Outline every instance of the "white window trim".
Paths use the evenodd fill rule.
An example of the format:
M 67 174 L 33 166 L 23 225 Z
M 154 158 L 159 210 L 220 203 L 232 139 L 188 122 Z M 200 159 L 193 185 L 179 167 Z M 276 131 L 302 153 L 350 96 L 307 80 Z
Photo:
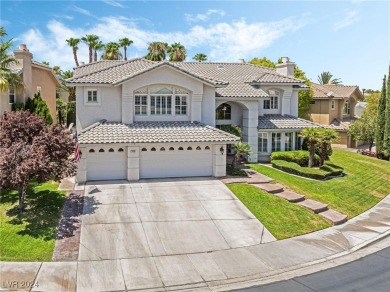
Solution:
M 8 100 L 9 104 L 14 104 L 16 101 L 16 97 L 15 90 L 11 89 L 9 89 L 8 94 Z M 10 98 L 12 94 L 13 96 L 13 103 L 10 102 Z
M 149 96 L 146 94 L 136 94 L 134 97 L 134 115 L 139 116 L 145 116 L 149 115 L 149 101 L 150 103 Z M 146 114 L 141 114 L 143 113 L 137 114 L 136 111 L 136 97 L 145 97 L 146 95 L 146 105 L 139 105 L 141 110 L 142 108 L 142 107 L 146 107 Z M 141 112 L 143 111 L 139 111 Z
M 101 90 L 100 90 L 97 88 L 85 88 L 84 91 L 84 105 L 89 106 L 100 106 L 101 104 Z M 90 101 L 88 101 L 88 92 L 90 91 L 96 91 L 97 93 L 97 100 L 96 102 Z
M 330 108 L 331 110 L 335 110 L 335 100 L 331 100 L 330 103 Z
M 174 104 L 174 110 L 173 114 L 179 116 L 188 116 L 189 114 L 189 95 L 185 94 L 175 94 L 174 97 L 174 102 L 171 103 Z M 180 108 L 180 113 L 183 106 L 184 107 L 186 108 L 186 114 L 176 114 L 176 106 L 179 106 Z M 182 98 L 183 96 L 186 100 L 186 105 L 182 105 Z M 176 104 L 176 97 L 180 97 L 180 104 Z
M 269 137 L 268 132 L 260 132 L 258 133 L 259 137 L 258 137 L 259 139 L 261 135 L 262 136 L 265 135 L 266 139 L 267 142 L 265 146 L 266 148 L 265 150 L 267 151 L 259 151 L 259 150 L 258 148 L 258 154 L 259 153 L 269 153 L 268 144 Z M 260 147 L 260 144 L 258 144 L 258 147 L 259 149 Z M 263 150 L 265 149 L 261 149 Z M 264 137 L 263 138 L 264 140 Z M 262 148 L 264 147 L 261 147 Z
M 266 110 L 279 110 L 281 99 L 281 94 L 280 90 L 269 89 L 268 91 L 272 90 L 278 93 L 278 95 L 271 95 L 263 101 L 263 109 Z M 270 104 L 270 107 L 268 108 L 265 107 L 265 104 L 268 100 Z M 277 106 L 275 108 L 275 104 L 276 102 Z

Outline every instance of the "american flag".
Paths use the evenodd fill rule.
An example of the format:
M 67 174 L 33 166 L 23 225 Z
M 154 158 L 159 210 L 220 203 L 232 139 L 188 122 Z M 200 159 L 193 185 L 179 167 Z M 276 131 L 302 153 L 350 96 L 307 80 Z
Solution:
M 81 157 L 79 149 L 78 137 L 77 130 L 75 132 L 75 142 L 74 157 L 76 162 L 80 162 L 79 161 Z

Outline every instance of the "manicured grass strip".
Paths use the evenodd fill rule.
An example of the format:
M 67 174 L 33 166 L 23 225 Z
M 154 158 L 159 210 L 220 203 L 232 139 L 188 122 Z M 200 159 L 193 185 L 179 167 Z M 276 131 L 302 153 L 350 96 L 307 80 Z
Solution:
M 248 165 L 253 169 L 261 173 L 274 179 L 278 182 L 283 184 L 298 193 L 315 200 L 329 204 L 329 207 L 347 215 L 350 218 L 354 217 L 370 208 L 376 204 L 390 192 L 390 163 L 387 161 L 380 160 L 348 151 L 334 149 L 330 162 L 335 164 L 344 168 L 345 177 L 336 178 L 326 181 L 310 181 L 303 178 L 296 177 L 259 164 L 254 164 Z
M 56 229 L 58 226 L 61 211 L 63 207 L 65 199 L 65 193 L 57 190 L 59 183 L 48 182 L 41 184 L 33 183 L 29 186 L 26 198 L 26 203 L 27 211 L 21 214 L 17 213 L 18 196 L 17 191 L 0 192 L 0 236 L 1 240 L 0 249 L 0 261 L 51 261 L 53 251 L 55 243 Z
M 227 184 L 228 187 L 266 228 L 278 239 L 283 239 L 308 233 L 329 227 L 331 224 L 318 215 L 312 213 L 302 207 L 286 201 L 273 195 L 267 193 L 251 185 L 245 184 Z

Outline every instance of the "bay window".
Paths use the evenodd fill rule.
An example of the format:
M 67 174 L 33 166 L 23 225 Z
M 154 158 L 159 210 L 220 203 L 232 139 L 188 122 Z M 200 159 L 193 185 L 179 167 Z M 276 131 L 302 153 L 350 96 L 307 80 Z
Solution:
M 171 106 L 172 96 L 168 95 L 162 95 L 164 96 L 158 95 L 151 95 L 151 99 L 150 103 L 151 105 L 151 109 L 150 114 L 153 115 L 171 115 Z

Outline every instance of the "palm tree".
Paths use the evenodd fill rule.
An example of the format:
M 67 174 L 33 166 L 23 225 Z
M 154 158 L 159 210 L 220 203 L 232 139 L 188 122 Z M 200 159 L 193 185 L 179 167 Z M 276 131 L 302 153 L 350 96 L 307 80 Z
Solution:
M 83 36 L 81 39 L 84 43 L 88 45 L 89 51 L 89 63 L 92 63 L 93 48 L 94 42 L 95 44 L 98 40 L 100 38 L 96 35 L 90 34 L 91 35 L 86 34 L 84 38 Z
M 66 86 L 65 81 L 65 79 L 72 78 L 73 76 L 73 71 L 67 70 L 69 71 L 63 71 L 61 75 L 63 78 L 61 82 L 62 83 L 61 88 L 62 88 L 69 93 L 68 101 L 75 101 L 76 99 L 76 87 L 72 86 Z
M 235 150 L 235 154 L 234 158 L 232 162 L 232 167 L 236 167 L 236 166 L 240 159 L 242 155 L 248 155 L 251 153 L 251 149 L 249 145 L 246 143 L 240 141 L 233 145 L 232 149 Z
M 66 39 L 67 44 L 72 48 L 73 52 L 73 54 L 76 66 L 78 67 L 79 65 L 77 56 L 78 44 L 80 43 L 80 39 L 76 38 L 71 38 L 67 40 Z
M 104 49 L 105 45 L 102 41 L 99 40 L 94 43 L 93 42 L 94 58 L 94 62 L 97 62 L 97 52 L 103 49 Z
M 206 55 L 202 53 L 198 53 L 192 58 L 195 60 L 199 62 L 202 62 L 207 61 L 207 55 Z
M 320 139 L 320 134 L 318 129 L 313 127 L 308 127 L 301 131 L 300 136 L 307 140 L 307 141 L 309 145 L 309 150 L 310 154 L 309 158 L 308 167 L 310 168 L 314 166 L 315 146 L 319 141 Z
M 333 84 L 335 85 L 342 84 L 342 80 L 341 82 L 340 78 L 336 78 L 332 79 L 333 75 L 329 72 L 325 72 L 325 71 L 318 75 L 318 81 L 319 83 L 324 85 L 325 84 Z
M 144 57 L 147 59 L 153 61 L 161 61 L 165 60 L 166 56 L 166 52 L 168 48 L 168 44 L 164 42 L 153 42 L 149 44 L 148 49 L 148 54 Z
M 167 51 L 169 55 L 169 60 L 175 62 L 181 62 L 185 60 L 186 58 L 186 50 L 184 46 L 179 43 L 173 43 L 172 45 L 168 47 Z
M 122 55 L 119 49 L 120 47 L 121 46 L 117 43 L 113 42 L 110 42 L 106 44 L 104 48 L 105 50 L 102 56 L 102 59 L 105 60 L 120 60 L 122 57 Z
M 52 69 L 56 76 L 57 75 L 61 75 L 61 68 L 58 66 L 53 66 L 53 68 Z
M 331 144 L 339 139 L 339 135 L 338 134 L 335 130 L 331 129 L 318 129 L 320 134 L 319 142 L 321 145 L 320 165 L 321 166 L 323 166 L 327 155 L 328 148 L 331 147 Z
M 120 39 L 119 42 L 120 47 L 123 47 L 124 49 L 124 60 L 127 61 L 127 49 L 132 43 L 133 45 L 133 41 L 125 37 L 125 38 Z

